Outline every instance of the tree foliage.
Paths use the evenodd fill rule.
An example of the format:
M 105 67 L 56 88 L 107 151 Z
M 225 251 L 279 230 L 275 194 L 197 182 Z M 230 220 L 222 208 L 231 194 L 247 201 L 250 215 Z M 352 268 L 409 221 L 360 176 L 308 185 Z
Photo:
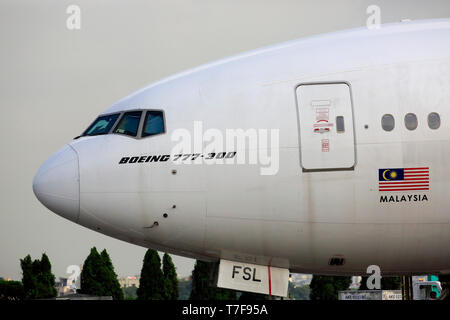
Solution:
M 166 300 L 177 300 L 179 295 L 178 288 L 178 282 L 176 270 L 171 258 L 166 252 L 163 257 L 163 273 L 164 277 L 165 297 Z
M 81 288 L 78 292 L 85 294 L 100 296 L 111 296 L 115 300 L 119 300 L 123 299 L 123 293 L 121 289 L 110 258 L 106 250 L 103 250 L 100 255 L 95 247 L 93 247 L 90 252 L 90 253 L 84 262 L 82 271 L 80 277 L 80 282 Z
M 384 290 L 401 290 L 402 285 L 402 281 L 400 276 L 395 276 L 393 277 L 382 277 L 381 282 L 381 289 Z
M 401 288 L 401 277 L 397 276 L 395 277 L 382 277 L 381 280 L 380 287 L 381 285 L 381 290 L 400 290 Z M 359 290 L 369 290 L 367 287 L 367 281 L 368 277 L 366 276 L 362 276 L 361 279 Z
M 178 284 L 179 294 L 179 300 L 189 300 L 190 295 L 192 290 L 192 279 L 190 276 L 189 278 L 184 280 L 182 279 L 180 280 Z
M 165 300 L 165 295 L 164 291 L 165 287 L 164 277 L 163 273 L 161 269 L 161 260 L 156 250 L 148 249 L 145 255 L 141 271 L 139 288 L 137 290 L 137 294 L 138 300 Z
M 3 300 L 23 300 L 25 297 L 25 293 L 23 284 L 19 281 L 10 281 L 0 280 L 0 301 Z
M 33 262 L 30 255 L 27 255 L 24 259 L 20 259 L 20 262 L 22 270 L 22 281 L 24 289 L 25 296 L 25 299 L 34 299 L 37 295 L 37 279 L 33 272 L 33 267 L 32 269 Z
M 57 296 L 57 291 L 55 285 L 55 277 L 51 270 L 51 264 L 48 256 L 44 253 L 41 258 L 39 268 L 39 272 L 37 273 L 37 277 L 39 289 L 39 294 L 44 298 L 49 298 Z
M 212 272 L 214 267 L 214 263 L 197 260 L 192 274 L 192 289 L 191 294 L 189 300 L 236 300 L 236 292 L 232 290 L 209 286 L 212 281 Z
M 20 260 L 22 271 L 22 282 L 24 290 L 24 299 L 38 299 L 51 298 L 57 296 L 57 291 L 55 287 L 55 277 L 51 271 L 51 264 L 47 255 L 44 253 L 41 258 L 41 260 L 35 259 L 37 260 L 32 261 L 31 256 L 27 255 L 25 258 Z
M 310 287 L 311 290 L 310 297 L 311 300 L 338 300 L 338 292 L 342 290 L 347 290 L 351 283 L 351 277 L 335 276 L 320 276 L 314 275 L 311 282 Z
M 367 281 L 368 277 L 366 276 L 362 276 L 361 278 L 360 285 L 358 289 L 359 290 L 368 290 L 367 285 Z
M 81 287 L 79 291 L 80 293 L 100 296 L 105 296 L 105 291 L 102 285 L 103 280 L 104 268 L 101 257 L 96 248 L 94 246 L 90 252 L 88 256 L 85 260 L 83 266 L 80 276 L 80 285 Z
M 137 298 L 137 288 L 134 283 L 133 285 L 126 287 L 122 288 L 124 295 L 124 299 L 127 300 L 136 300 Z
M 106 270 L 106 277 L 105 281 L 106 291 L 111 293 L 110 294 L 114 300 L 123 300 L 124 298 L 123 292 L 120 286 L 117 275 L 114 270 L 114 267 L 111 260 L 109 255 L 106 250 L 105 248 L 100 254 L 102 259 L 103 264 Z
M 288 291 L 289 293 L 289 298 L 293 300 L 309 300 L 310 298 L 310 293 L 311 291 L 309 286 L 307 285 L 297 286 L 295 287 L 290 281 L 289 283 Z

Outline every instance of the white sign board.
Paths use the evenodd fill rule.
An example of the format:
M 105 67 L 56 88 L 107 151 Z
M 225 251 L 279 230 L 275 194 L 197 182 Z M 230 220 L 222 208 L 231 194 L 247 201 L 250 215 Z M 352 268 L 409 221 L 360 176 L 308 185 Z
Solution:
M 218 287 L 264 294 L 285 297 L 288 295 L 289 270 L 281 268 L 244 263 L 225 260 L 221 260 L 219 266 Z
M 400 290 L 382 290 L 382 300 L 402 300 L 402 291 Z
M 402 300 L 402 294 L 401 290 L 348 290 L 344 291 L 339 291 L 339 300 Z

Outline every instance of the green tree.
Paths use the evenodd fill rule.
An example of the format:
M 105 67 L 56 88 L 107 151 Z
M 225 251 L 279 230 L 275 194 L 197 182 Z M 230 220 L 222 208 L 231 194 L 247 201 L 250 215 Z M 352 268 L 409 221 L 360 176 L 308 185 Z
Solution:
M 161 260 L 156 250 L 148 249 L 144 257 L 143 266 L 141 270 L 140 280 L 140 284 L 137 292 L 138 300 L 164 300 L 165 296 L 164 291 L 164 278 L 163 274 L 161 270 Z
M 297 286 L 295 287 L 290 281 L 289 283 L 288 291 L 289 293 L 289 298 L 293 300 L 309 300 L 310 294 L 310 287 L 307 285 Z
M 55 277 L 51 271 L 51 264 L 46 254 L 44 253 L 41 258 L 41 260 L 36 259 L 33 262 L 29 254 L 23 259 L 20 260 L 22 271 L 22 281 L 24 289 L 24 293 L 25 299 L 36 299 L 51 298 L 57 296 L 57 291 L 55 287 Z
M 368 290 L 367 285 L 367 281 L 368 277 L 366 276 L 361 276 L 360 286 L 359 286 L 358 290 Z
M 123 291 L 125 301 L 126 300 L 136 300 L 137 298 L 137 288 L 134 283 L 133 285 L 127 287 L 123 287 L 122 289 Z
M 395 277 L 382 277 L 381 280 L 381 289 L 384 290 L 401 290 L 402 285 L 401 281 L 401 277 L 397 276 L 393 276 Z
M 102 283 L 104 281 L 103 276 L 104 273 L 102 259 L 96 248 L 97 247 L 92 247 L 90 253 L 86 259 L 85 259 L 80 277 L 80 288 L 79 292 L 83 294 L 87 294 L 101 296 L 105 295 L 106 290 L 104 290 Z
M 165 287 L 165 300 L 177 300 L 179 295 L 178 288 L 178 282 L 176 270 L 171 258 L 166 252 L 163 257 L 163 271 Z
M 182 278 L 179 282 L 178 288 L 179 290 L 179 300 L 188 300 L 190 296 L 192 288 L 192 278 L 190 277 L 184 280 Z
M 396 276 L 398 277 L 382 277 L 380 283 L 381 289 L 384 290 L 400 290 L 401 288 L 401 277 Z M 362 276 L 361 279 L 359 290 L 369 290 L 367 287 L 367 281 L 368 277 L 366 276 Z
M 24 288 L 22 282 L 18 281 L 7 281 L 0 279 L 0 301 L 3 300 L 23 300 L 25 296 L 25 293 Z
M 38 294 L 40 298 L 49 298 L 56 297 L 57 291 L 55 287 L 55 277 L 51 270 L 51 264 L 49 258 L 44 252 L 39 263 L 39 269 L 37 274 L 38 290 Z
M 213 300 L 215 296 L 215 288 L 211 287 L 209 284 L 211 280 L 210 276 L 211 270 L 210 263 L 198 260 L 197 259 L 194 269 L 192 273 L 192 287 L 191 294 L 189 300 Z
M 123 293 L 121 289 L 110 258 L 105 249 L 100 255 L 95 247 L 93 247 L 90 252 L 90 253 L 84 262 L 82 271 L 80 275 L 80 293 L 101 296 L 112 296 L 113 299 L 118 300 L 123 299 Z
M 448 302 L 450 299 L 449 292 L 450 294 L 450 275 L 439 275 L 439 281 L 440 281 L 442 285 L 442 289 L 441 293 L 439 297 L 440 300 L 443 300 Z
M 215 264 L 214 263 L 197 260 L 192 274 L 192 287 L 191 294 L 188 300 L 236 300 L 236 292 L 232 290 L 209 286 L 212 281 L 212 272 L 214 268 Z
M 114 270 L 112 262 L 109 255 L 105 249 L 101 252 L 101 256 L 104 268 L 106 268 L 105 273 L 105 283 L 106 289 L 110 294 L 114 300 L 124 300 L 124 295 L 119 283 L 117 275 Z
M 37 296 L 37 279 L 34 273 L 33 272 L 33 262 L 30 255 L 27 255 L 24 259 L 20 259 L 20 262 L 22 270 L 22 281 L 24 289 L 24 295 L 25 299 L 35 299 Z
M 311 300 L 338 300 L 338 293 L 339 291 L 348 289 L 351 282 L 351 277 L 335 276 L 320 276 L 314 275 L 311 282 L 310 287 L 311 290 L 310 297 Z

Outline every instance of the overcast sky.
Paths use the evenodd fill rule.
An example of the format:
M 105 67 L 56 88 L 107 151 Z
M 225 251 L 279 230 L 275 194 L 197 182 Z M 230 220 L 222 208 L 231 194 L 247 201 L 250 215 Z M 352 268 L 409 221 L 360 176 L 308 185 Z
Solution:
M 85 129 L 96 116 L 120 98 L 153 81 L 200 64 L 259 47 L 311 35 L 367 25 L 366 7 L 373 4 L 381 8 L 381 23 L 393 22 L 405 19 L 450 18 L 450 0 L 398 0 L 394 1 L 338 0 L 272 0 L 153 0 L 141 1 L 119 0 L 44 0 L 2 0 L 0 4 L 0 101 L 2 116 L 0 135 L 0 276 L 21 280 L 19 259 L 30 253 L 33 258 L 39 258 L 44 251 L 49 255 L 56 276 L 67 276 L 66 267 L 82 264 L 92 246 L 108 249 L 118 274 L 122 276 L 139 274 L 146 249 L 105 236 L 66 220 L 51 212 L 38 202 L 32 191 L 32 178 L 42 162 Z M 75 4 L 81 8 L 81 29 L 69 31 L 66 26 L 67 6 Z M 173 256 L 179 275 L 186 276 L 192 272 L 194 260 Z

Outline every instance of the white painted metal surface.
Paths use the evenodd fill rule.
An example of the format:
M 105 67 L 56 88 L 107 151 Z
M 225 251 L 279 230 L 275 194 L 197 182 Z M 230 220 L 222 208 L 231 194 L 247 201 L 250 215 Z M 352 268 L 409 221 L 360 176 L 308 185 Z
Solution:
M 448 165 L 450 161 L 450 19 L 385 25 L 376 30 L 359 29 L 302 39 L 258 50 L 196 68 L 150 85 L 119 101 L 104 112 L 109 113 L 140 109 L 165 110 L 166 133 L 141 139 L 114 134 L 78 138 L 60 152 L 72 162 L 74 149 L 78 158 L 79 198 L 75 197 L 78 184 L 76 172 L 64 173 L 49 186 L 41 173 L 35 177 L 34 190 L 41 202 L 57 213 L 91 229 L 125 241 L 189 257 L 212 260 L 224 259 L 283 268 L 300 273 L 363 275 L 368 265 L 379 264 L 383 274 L 436 274 L 450 272 L 450 171 Z M 175 144 L 171 136 L 181 127 L 192 135 L 195 121 L 202 121 L 203 132 L 211 128 L 223 133 L 228 129 L 279 129 L 279 146 L 266 151 L 279 154 L 279 168 L 275 175 L 261 175 L 259 164 L 224 165 L 216 162 L 195 165 L 170 161 L 119 165 L 121 157 L 170 154 Z M 330 157 L 319 158 L 317 150 L 312 150 L 313 157 L 307 159 L 308 140 L 298 136 L 310 120 L 298 118 L 298 87 L 306 83 L 344 83 L 350 85 L 353 108 L 353 130 L 346 85 L 332 86 L 338 91 L 312 97 L 314 107 L 336 104 L 336 96 L 345 120 L 345 137 L 341 142 L 338 132 L 318 134 L 310 132 L 311 138 L 328 134 L 330 138 Z M 429 168 L 429 190 L 385 193 L 379 190 L 379 168 Z M 380 127 L 383 114 L 393 114 L 396 127 L 388 133 Z M 414 113 L 418 120 L 417 130 L 407 130 L 402 120 L 407 113 Z M 426 119 L 432 111 L 441 116 L 441 127 L 430 130 Z M 53 199 L 59 195 L 58 190 L 70 192 L 56 207 L 43 193 L 51 189 Z M 300 153 L 308 168 L 347 168 L 353 166 L 353 170 L 327 170 L 304 172 L 301 165 Z M 45 168 L 56 168 L 62 155 L 48 159 Z M 342 265 L 330 265 L 330 259 L 336 255 L 345 259 Z M 199 144 L 199 152 L 207 153 L 205 144 Z M 239 154 L 250 151 L 245 148 L 236 150 Z M 353 153 L 350 134 L 354 131 Z
M 344 83 L 317 83 L 315 84 L 302 84 L 296 89 L 297 94 L 300 134 L 300 139 L 301 161 L 303 169 L 308 170 L 339 169 L 348 169 L 353 168 L 355 161 L 354 139 L 353 128 L 353 117 L 350 88 L 348 84 Z M 340 117 L 341 119 L 341 125 L 337 124 Z

